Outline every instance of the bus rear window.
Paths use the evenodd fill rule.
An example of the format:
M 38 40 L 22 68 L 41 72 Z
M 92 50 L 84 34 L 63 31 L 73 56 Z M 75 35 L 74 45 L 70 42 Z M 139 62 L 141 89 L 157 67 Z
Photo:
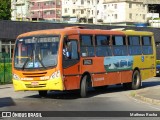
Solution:
M 149 54 L 153 54 L 153 50 L 151 41 L 151 37 L 149 36 L 143 36 L 142 39 L 142 53 L 145 55 Z

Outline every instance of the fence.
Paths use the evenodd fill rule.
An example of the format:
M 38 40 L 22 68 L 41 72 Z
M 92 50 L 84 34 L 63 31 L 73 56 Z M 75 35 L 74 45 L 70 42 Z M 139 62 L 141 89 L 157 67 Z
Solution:
M 0 84 L 11 83 L 12 83 L 12 65 L 11 60 L 9 54 L 5 53 L 0 53 Z

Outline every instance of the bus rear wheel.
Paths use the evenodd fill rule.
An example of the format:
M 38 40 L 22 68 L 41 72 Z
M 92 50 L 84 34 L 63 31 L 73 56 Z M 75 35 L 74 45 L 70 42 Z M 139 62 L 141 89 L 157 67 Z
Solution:
M 141 86 L 141 79 L 140 72 L 137 70 L 136 69 L 133 73 L 132 77 L 132 81 L 131 88 L 134 90 L 139 89 Z
M 82 79 L 80 89 L 80 95 L 83 99 L 84 98 L 87 96 L 88 89 L 88 86 L 87 75 L 85 75 Z
M 141 79 L 140 72 L 137 70 L 135 70 L 132 75 L 132 82 L 127 83 L 123 83 L 123 88 L 127 90 L 131 90 L 129 89 L 135 90 L 140 88 L 141 86 Z
M 44 97 L 48 96 L 47 95 L 47 91 L 45 90 L 41 90 L 43 91 L 37 91 L 39 92 L 39 96 Z

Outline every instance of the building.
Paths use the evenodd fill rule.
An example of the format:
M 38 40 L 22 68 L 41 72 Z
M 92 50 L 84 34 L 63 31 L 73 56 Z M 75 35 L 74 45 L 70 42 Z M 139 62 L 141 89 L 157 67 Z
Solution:
M 32 20 L 48 20 L 57 21 L 61 21 L 61 8 L 62 7 L 61 3 L 62 5 L 61 1 L 63 0 L 30 0 L 30 16 Z
M 11 10 L 12 8 L 11 17 L 12 15 L 11 20 L 17 21 L 15 20 L 23 20 L 23 21 L 28 19 L 29 3 L 30 0 L 11 0 Z
M 147 4 L 143 4 L 143 0 L 104 0 L 102 5 L 97 7 L 98 13 L 99 14 L 97 16 L 98 20 L 103 20 L 104 23 L 112 24 L 117 23 L 121 24 L 136 23 L 145 23 L 147 22 L 147 18 L 146 16 L 148 12 L 148 9 Z
M 96 2 L 98 1 L 94 0 L 63 0 L 62 3 L 62 17 L 64 21 L 70 21 L 70 19 L 76 18 L 77 22 L 94 22 L 95 24 L 96 20 Z
M 92 20 L 93 23 L 101 22 L 111 24 L 120 24 L 137 23 L 143 23 L 147 22 L 146 14 L 148 13 L 148 9 L 147 4 L 143 4 L 144 0 L 63 0 L 62 3 L 62 16 L 64 19 L 65 20 L 69 20 L 69 18 L 76 18 L 78 22 L 88 22 L 88 20 Z

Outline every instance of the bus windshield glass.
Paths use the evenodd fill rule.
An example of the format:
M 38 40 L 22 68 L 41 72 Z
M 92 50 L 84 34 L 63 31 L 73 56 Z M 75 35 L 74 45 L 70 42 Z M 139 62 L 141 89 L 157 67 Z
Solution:
M 41 37 L 35 36 L 37 37 L 27 37 L 18 39 L 16 43 L 14 58 L 14 66 L 15 68 L 24 69 L 34 69 L 43 68 L 52 67 L 56 65 L 57 65 L 57 55 L 59 44 L 59 36 L 39 36 Z

